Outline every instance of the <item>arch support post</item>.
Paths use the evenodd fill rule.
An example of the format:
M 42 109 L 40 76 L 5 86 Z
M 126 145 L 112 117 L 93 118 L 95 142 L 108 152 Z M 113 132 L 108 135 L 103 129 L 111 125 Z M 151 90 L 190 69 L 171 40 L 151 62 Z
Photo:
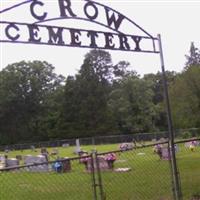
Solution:
M 161 35 L 159 33 L 158 35 L 158 39 L 160 58 L 162 73 L 163 83 L 165 102 L 166 106 L 167 118 L 168 128 L 169 146 L 170 155 L 171 159 L 170 160 L 172 177 L 173 191 L 174 199 L 177 200 L 182 200 L 181 186 L 180 181 L 179 174 L 176 161 L 175 149 L 174 142 L 174 133 L 172 119 L 170 104 L 169 97 L 167 82 L 167 79 L 165 69 L 163 52 L 161 39 Z

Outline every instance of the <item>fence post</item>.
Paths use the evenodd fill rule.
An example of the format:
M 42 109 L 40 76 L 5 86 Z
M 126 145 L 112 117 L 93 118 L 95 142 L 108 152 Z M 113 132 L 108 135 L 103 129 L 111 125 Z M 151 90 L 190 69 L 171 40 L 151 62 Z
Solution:
M 92 183 L 92 187 L 94 196 L 94 200 L 97 200 L 97 193 L 96 188 L 97 186 L 95 176 L 94 160 L 95 159 L 93 151 L 90 155 L 91 161 L 91 169 Z
M 161 36 L 158 34 L 159 49 L 160 55 L 161 65 L 163 82 L 163 86 L 165 99 L 167 115 L 168 128 L 169 140 L 169 145 L 171 164 L 172 174 L 172 178 L 174 190 L 173 189 L 174 195 L 174 199 L 177 200 L 181 200 L 182 198 L 181 188 L 179 174 L 177 166 L 176 159 L 174 143 L 174 133 L 172 121 L 171 110 L 170 106 L 168 90 L 166 74 L 165 72 L 164 59 L 163 53 L 161 40 Z
M 101 175 L 101 169 L 100 171 L 98 156 L 97 151 L 94 151 L 94 156 L 96 163 L 96 167 L 98 179 L 98 184 L 100 192 L 100 200 L 106 200 L 106 198 L 103 191 L 103 187 Z

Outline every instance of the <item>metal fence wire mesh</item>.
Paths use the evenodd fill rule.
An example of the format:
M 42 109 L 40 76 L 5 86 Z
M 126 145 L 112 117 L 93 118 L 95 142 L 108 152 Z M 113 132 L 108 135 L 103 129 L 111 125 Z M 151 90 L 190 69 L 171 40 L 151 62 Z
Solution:
M 200 200 L 200 140 L 195 138 L 196 139 L 191 139 L 183 141 L 177 142 L 177 146 L 178 148 L 176 155 L 177 165 L 179 170 L 180 176 L 181 187 L 182 192 L 183 200 Z
M 4 168 L 0 169 L 0 199 L 3 200 L 91 200 L 89 199 L 98 200 L 173 200 L 173 188 L 168 141 L 160 143 L 148 144 L 140 144 L 130 149 L 113 151 L 98 153 L 94 151 L 86 156 L 62 159 L 53 161 L 28 164 L 21 160 L 18 166 Z M 183 200 L 200 200 L 200 177 L 199 173 L 200 159 L 200 148 L 198 139 L 192 139 L 176 142 L 176 158 L 181 185 Z M 158 151 L 162 146 L 162 152 Z M 11 159 L 9 162 L 13 162 Z
M 0 199 L 3 200 L 62 200 L 66 199 L 73 200 L 78 200 L 93 199 L 93 194 L 91 177 L 91 173 L 86 172 L 85 166 L 81 163 L 79 158 L 70 159 L 59 161 L 51 162 L 40 164 L 34 164 L 27 166 L 23 166 L 0 171 Z
M 106 199 L 123 200 L 123 199 L 130 200 L 165 200 L 172 199 L 171 173 L 170 168 L 169 161 L 161 159 L 158 154 L 154 152 L 154 148 L 151 144 L 150 146 L 138 148 L 133 150 L 123 151 L 116 151 L 112 153 L 115 153 L 117 158 L 114 162 L 114 169 L 111 171 L 105 171 L 101 173 L 102 179 L 103 188 Z M 99 155 L 104 155 L 103 153 Z

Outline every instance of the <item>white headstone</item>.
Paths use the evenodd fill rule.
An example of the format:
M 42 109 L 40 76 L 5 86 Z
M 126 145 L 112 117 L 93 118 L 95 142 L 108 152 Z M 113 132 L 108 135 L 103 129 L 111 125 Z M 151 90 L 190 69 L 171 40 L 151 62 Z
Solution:
M 80 146 L 80 142 L 79 139 L 76 139 L 76 146 L 75 153 L 78 154 L 81 150 Z

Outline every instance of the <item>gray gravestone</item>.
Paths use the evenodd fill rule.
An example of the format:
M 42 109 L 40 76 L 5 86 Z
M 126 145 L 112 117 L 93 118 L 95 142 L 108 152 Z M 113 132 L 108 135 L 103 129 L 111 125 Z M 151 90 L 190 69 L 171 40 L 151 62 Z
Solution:
M 98 159 L 99 167 L 100 170 L 108 170 L 109 168 L 108 163 L 103 156 L 98 156 L 97 159 Z M 87 171 L 91 172 L 92 170 L 92 162 L 91 157 L 89 160 L 88 158 L 87 165 Z M 98 169 L 97 168 L 96 162 L 94 162 L 93 166 L 94 164 L 94 170 Z
M 69 147 L 69 144 L 68 143 L 64 143 L 63 145 L 62 143 L 62 147 Z
M 30 155 L 28 155 L 24 157 L 24 164 L 26 165 L 30 165 L 34 164 L 43 163 L 47 162 L 47 160 L 45 156 L 43 155 L 34 156 Z M 43 164 L 39 165 L 35 165 L 28 167 L 28 171 L 35 172 L 44 172 L 48 171 L 48 164 Z
M 170 160 L 170 155 L 168 149 L 169 148 L 162 148 L 162 159 L 165 160 Z
M 19 166 L 19 160 L 15 158 L 10 158 L 6 160 L 6 166 L 9 167 L 14 167 Z

